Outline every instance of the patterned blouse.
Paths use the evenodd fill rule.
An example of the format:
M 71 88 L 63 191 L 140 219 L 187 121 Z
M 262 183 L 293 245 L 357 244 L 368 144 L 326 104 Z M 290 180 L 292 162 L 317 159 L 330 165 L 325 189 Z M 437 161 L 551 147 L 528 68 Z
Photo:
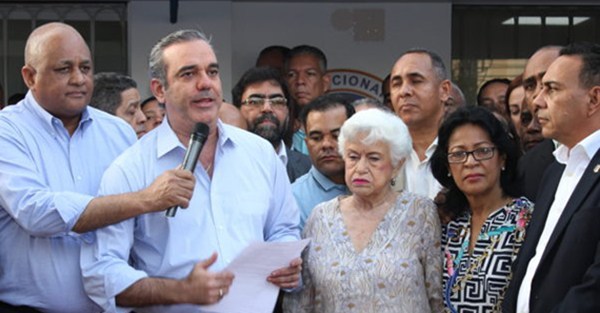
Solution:
M 360 253 L 356 252 L 345 226 L 340 209 L 341 196 L 320 204 L 314 209 L 305 226 L 303 237 L 312 239 L 309 247 L 303 255 L 303 277 L 304 288 L 301 292 L 287 294 L 284 303 L 284 312 L 305 312 L 332 313 L 337 312 L 420 313 L 441 312 L 443 308 L 441 289 L 441 228 L 436 208 L 430 199 L 402 191 L 397 197 L 395 206 L 388 211 L 374 232 L 368 244 Z
M 472 254 L 468 252 L 469 246 L 471 214 L 467 213 L 455 219 L 448 224 L 442 234 L 442 242 L 445 257 L 443 275 L 445 312 L 501 312 L 501 305 L 505 291 L 508 286 L 511 276 L 511 267 L 525 238 L 525 229 L 529 222 L 534 205 L 527 198 L 518 198 L 491 214 L 485 222 L 480 233 Z

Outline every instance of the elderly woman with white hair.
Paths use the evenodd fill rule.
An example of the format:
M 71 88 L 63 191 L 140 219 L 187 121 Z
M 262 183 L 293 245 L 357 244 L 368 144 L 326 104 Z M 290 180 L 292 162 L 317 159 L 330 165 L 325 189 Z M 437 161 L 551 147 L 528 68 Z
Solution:
M 338 140 L 340 152 L 345 162 L 345 181 L 352 194 L 348 196 L 342 196 L 317 205 L 308 219 L 302 236 L 313 240 L 303 255 L 304 267 L 302 274 L 304 287 L 300 292 L 287 294 L 284 305 L 285 312 L 429 312 L 439 312 L 443 310 L 441 280 L 442 255 L 440 248 L 440 223 L 435 206 L 431 200 L 405 191 L 398 193 L 392 190 L 395 176 L 413 147 L 406 125 L 396 115 L 377 109 L 369 109 L 357 113 L 345 122 L 341 129 Z

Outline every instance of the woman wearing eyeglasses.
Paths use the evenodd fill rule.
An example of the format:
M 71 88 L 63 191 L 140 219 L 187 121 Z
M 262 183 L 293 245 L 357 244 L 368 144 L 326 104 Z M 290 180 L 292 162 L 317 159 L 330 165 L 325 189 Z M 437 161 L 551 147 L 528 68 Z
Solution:
M 450 220 L 442 231 L 442 247 L 444 256 L 443 287 L 444 304 L 446 312 L 501 312 L 501 305 L 505 291 L 510 280 L 511 266 L 524 239 L 526 228 L 534 205 L 525 198 L 518 198 L 514 185 L 519 148 L 516 142 L 512 140 L 500 121 L 488 110 L 482 107 L 466 107 L 458 110 L 449 116 L 440 127 L 438 138 L 438 145 L 432 157 L 431 166 L 434 177 L 447 189 L 445 202 L 440 208 L 440 214 Z

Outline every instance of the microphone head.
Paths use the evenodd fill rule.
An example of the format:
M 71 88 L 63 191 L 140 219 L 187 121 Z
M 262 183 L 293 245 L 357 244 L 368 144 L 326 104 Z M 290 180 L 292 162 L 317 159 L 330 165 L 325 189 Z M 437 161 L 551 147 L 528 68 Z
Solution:
M 209 132 L 209 126 L 206 124 L 201 122 L 197 122 L 192 133 L 197 136 L 207 137 Z

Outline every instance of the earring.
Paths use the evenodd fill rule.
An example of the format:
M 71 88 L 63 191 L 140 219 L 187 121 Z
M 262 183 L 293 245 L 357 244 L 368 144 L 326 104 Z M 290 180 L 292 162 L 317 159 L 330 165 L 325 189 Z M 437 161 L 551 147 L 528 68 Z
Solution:
M 503 165 L 501 168 L 501 171 L 505 171 L 505 167 Z
M 391 186 L 395 186 L 396 182 L 396 178 L 392 178 L 390 182 Z
M 452 177 L 451 173 L 449 171 L 447 174 L 448 177 Z

